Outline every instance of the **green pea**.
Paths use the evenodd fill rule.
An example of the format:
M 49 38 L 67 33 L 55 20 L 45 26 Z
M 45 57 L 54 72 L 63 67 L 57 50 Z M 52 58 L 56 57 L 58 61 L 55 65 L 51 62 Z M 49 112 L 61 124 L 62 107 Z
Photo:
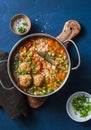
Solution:
M 26 70 L 22 70 L 21 73 L 23 75 L 25 75 L 27 73 Z
M 33 63 L 31 66 L 31 69 L 34 69 L 35 67 Z
M 50 93 L 54 91 L 54 89 L 52 88 L 48 88 L 48 93 Z
M 63 66 L 62 65 L 61 70 L 65 71 L 63 70 L 65 70 L 67 69 Z
M 62 55 L 60 54 L 58 54 L 58 57 L 62 57 Z
M 30 57 L 26 57 L 25 60 L 29 62 L 30 60 L 31 62 L 31 58 Z

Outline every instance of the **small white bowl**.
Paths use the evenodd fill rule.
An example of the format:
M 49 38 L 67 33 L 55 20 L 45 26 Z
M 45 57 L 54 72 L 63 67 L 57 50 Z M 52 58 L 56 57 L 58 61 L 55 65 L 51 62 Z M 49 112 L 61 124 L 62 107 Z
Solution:
M 69 97 L 66 104 L 66 110 L 70 118 L 77 122 L 85 122 L 91 119 L 91 114 L 90 114 L 86 117 L 80 117 L 80 114 L 75 114 L 75 113 L 72 107 L 72 103 L 73 99 L 80 95 L 84 95 L 88 97 L 89 97 L 89 101 L 91 101 L 91 95 L 89 93 L 81 91 L 77 92 L 76 92 Z

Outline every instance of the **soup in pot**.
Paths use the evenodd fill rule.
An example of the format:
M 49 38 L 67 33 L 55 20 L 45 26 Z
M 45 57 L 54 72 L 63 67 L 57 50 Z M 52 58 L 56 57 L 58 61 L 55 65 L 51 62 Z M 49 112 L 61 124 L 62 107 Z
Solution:
M 65 79 L 67 75 L 69 66 L 68 62 L 68 58 L 65 50 L 61 44 L 60 44 L 54 39 L 48 37 L 40 36 L 31 38 L 27 41 L 19 48 L 15 51 L 12 62 L 13 76 L 16 83 L 23 91 L 29 94 L 39 96 L 48 94 L 58 89 Z

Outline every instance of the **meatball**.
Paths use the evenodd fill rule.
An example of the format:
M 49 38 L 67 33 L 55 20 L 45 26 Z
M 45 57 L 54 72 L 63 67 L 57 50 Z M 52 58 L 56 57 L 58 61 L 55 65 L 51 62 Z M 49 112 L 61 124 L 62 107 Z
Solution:
M 18 68 L 20 72 L 25 71 L 27 72 L 25 73 L 30 73 L 31 69 L 30 64 L 29 62 L 22 62 L 19 66 L 19 68 Z
M 26 88 L 26 87 L 30 86 L 32 82 L 32 78 L 31 75 L 27 74 L 25 75 L 20 75 L 19 78 L 19 83 L 21 86 Z
M 42 86 L 42 85 L 44 81 L 44 76 L 40 74 L 35 74 L 37 75 L 33 75 L 33 79 L 35 87 L 36 86 Z

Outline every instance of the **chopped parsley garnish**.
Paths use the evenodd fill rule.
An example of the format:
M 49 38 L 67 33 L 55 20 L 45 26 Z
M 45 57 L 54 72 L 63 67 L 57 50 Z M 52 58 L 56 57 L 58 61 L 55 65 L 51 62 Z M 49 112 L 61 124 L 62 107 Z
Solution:
M 28 26 L 27 22 L 23 22 L 25 23 L 22 23 L 20 27 L 18 28 L 18 32 L 23 33 L 27 30 L 26 27 Z
M 25 28 L 21 26 L 18 28 L 18 32 L 22 33 L 25 32 Z
M 25 25 L 23 26 L 28 26 L 27 22 L 25 22 L 21 24 Z
M 91 102 L 89 101 L 89 97 L 88 97 L 84 95 L 81 95 L 77 96 L 77 97 L 73 99 L 72 104 L 73 109 L 76 115 L 79 113 L 80 115 L 80 117 L 87 117 L 91 112 Z

